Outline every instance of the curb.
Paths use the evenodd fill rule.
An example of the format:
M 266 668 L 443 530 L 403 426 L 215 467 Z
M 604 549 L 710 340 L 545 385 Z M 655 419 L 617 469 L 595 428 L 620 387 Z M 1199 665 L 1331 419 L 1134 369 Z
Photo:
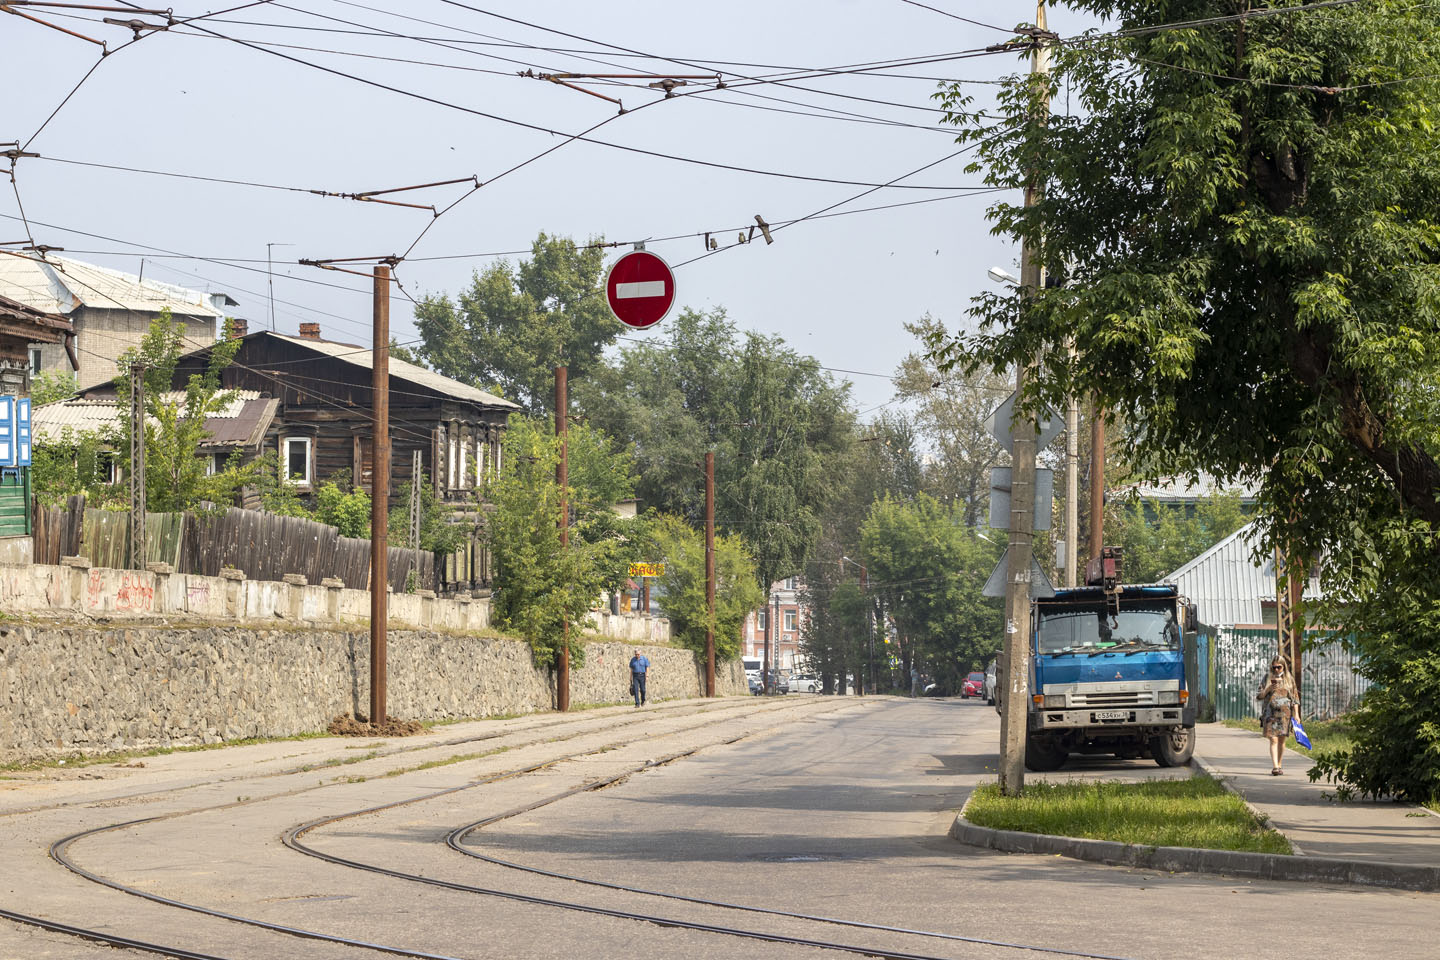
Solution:
M 1440 867 L 1341 859 L 1176 847 L 1156 847 L 1109 841 L 1001 830 L 976 825 L 963 818 L 969 797 L 948 832 L 950 837 L 964 844 L 1004 852 L 1063 856 L 1110 865 L 1169 872 L 1188 872 L 1279 881 L 1318 882 L 1425 892 L 1440 892 Z

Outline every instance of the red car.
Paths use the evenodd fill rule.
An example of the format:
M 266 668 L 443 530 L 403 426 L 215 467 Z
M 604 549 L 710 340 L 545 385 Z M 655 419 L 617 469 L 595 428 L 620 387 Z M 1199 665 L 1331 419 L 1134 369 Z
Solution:
M 984 672 L 973 672 L 967 675 L 963 682 L 961 692 L 962 698 L 977 697 L 983 696 L 983 688 L 985 676 Z

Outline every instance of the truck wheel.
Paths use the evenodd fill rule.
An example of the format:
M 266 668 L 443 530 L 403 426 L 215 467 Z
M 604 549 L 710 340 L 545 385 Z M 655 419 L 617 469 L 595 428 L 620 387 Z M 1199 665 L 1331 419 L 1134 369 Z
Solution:
M 1157 764 L 1163 768 L 1188 764 L 1193 756 L 1195 740 L 1193 728 L 1178 727 L 1169 733 L 1152 738 L 1150 742 L 1150 752 Z
M 1036 772 L 1048 772 L 1060 769 L 1068 757 L 1068 751 L 1052 742 L 1027 737 L 1024 764 L 1027 769 Z

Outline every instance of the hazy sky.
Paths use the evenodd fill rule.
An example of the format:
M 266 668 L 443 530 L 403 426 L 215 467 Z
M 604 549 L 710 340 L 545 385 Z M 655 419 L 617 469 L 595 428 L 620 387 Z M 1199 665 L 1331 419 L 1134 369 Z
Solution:
M 881 74 L 817 77 L 746 86 L 743 78 L 901 58 L 940 57 L 1002 41 L 1006 35 L 897 0 L 735 0 L 721 5 L 649 0 L 457 3 L 419 0 L 385 6 L 333 0 L 264 4 L 203 22 L 207 28 L 263 49 L 187 30 L 156 34 L 108 56 L 31 144 L 41 158 L 20 160 L 16 181 L 37 242 L 65 247 L 67 256 L 135 272 L 169 282 L 231 293 L 253 329 L 269 326 L 265 244 L 274 242 L 275 327 L 292 333 L 301 320 L 317 320 L 327 338 L 370 343 L 370 288 L 366 279 L 299 266 L 297 258 L 370 257 L 403 252 L 432 218 L 429 212 L 283 191 L 115 171 L 59 162 L 80 161 L 333 192 L 359 192 L 476 175 L 483 182 L 565 139 L 618 113 L 613 104 L 515 72 L 701 72 L 616 51 L 615 46 L 718 68 L 732 87 L 647 106 L 661 95 L 649 89 L 594 86 L 632 109 L 594 132 L 597 139 L 692 160 L 837 180 L 883 183 L 956 151 L 953 135 L 936 126 L 935 78 L 989 80 L 1026 67 L 1012 55 L 941 60 Z M 887 374 L 913 345 L 901 324 L 930 311 L 954 328 L 993 263 L 1013 268 L 1016 252 L 989 234 L 983 213 L 991 194 L 810 221 L 678 269 L 679 304 L 702 308 L 723 304 L 740 327 L 778 334 L 830 367 Z M 725 245 L 759 213 L 772 224 L 811 213 L 866 189 L 726 170 L 575 141 L 472 195 L 433 226 L 397 271 L 409 293 L 456 292 L 497 252 L 526 250 L 538 232 L 626 241 L 710 231 Z M 0 17 L 0 57 L 11 80 L 0 114 L 0 140 L 27 140 L 97 60 L 100 47 L 14 16 Z M 1033 3 L 931 0 L 930 5 L 1001 26 L 1033 19 Z M 964 188 L 980 184 L 957 157 L 906 180 L 907 184 Z M 126 28 L 30 9 L 55 23 L 118 47 L 131 37 Z M 276 57 L 284 54 L 459 107 L 540 127 L 539 131 L 399 94 Z M 945 196 L 947 191 L 883 189 L 837 211 Z M 887 378 L 850 375 L 862 411 L 892 398 Z M 674 265 L 704 252 L 701 238 L 648 243 Z M 0 194 L 0 240 L 22 238 L 15 195 Z M 401 342 L 416 338 L 408 302 L 394 299 L 391 330 Z M 394 197 L 443 206 L 466 192 L 453 185 Z M 1050 24 L 1064 36 L 1090 24 L 1060 10 Z M 179 2 L 177 18 L 208 12 L 214 5 Z M 206 259 L 164 258 L 148 247 Z M 665 337 L 664 323 L 637 337 Z M 993 87 L 971 88 L 983 104 Z

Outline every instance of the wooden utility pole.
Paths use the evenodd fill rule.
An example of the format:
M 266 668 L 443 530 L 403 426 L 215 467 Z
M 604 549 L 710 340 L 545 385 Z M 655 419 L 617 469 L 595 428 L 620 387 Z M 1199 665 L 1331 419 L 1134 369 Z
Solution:
M 705 495 L 706 501 L 705 542 L 706 592 L 707 609 L 705 687 L 707 697 L 714 697 L 716 688 L 714 631 L 716 604 L 715 526 L 714 511 L 715 490 L 714 485 L 714 451 L 707 451 L 705 455 Z
M 1035 496 L 1036 424 L 1029 416 L 1016 416 L 1012 423 L 1011 511 L 1009 521 L 1004 629 L 1005 633 L 1006 690 L 1002 700 L 999 782 L 1003 795 L 1016 796 L 1023 790 L 1028 709 L 1030 697 L 1029 682 L 1031 631 L 1030 604 Z M 1027 240 L 1022 248 L 1020 295 L 1026 299 L 1033 297 L 1043 284 L 1042 268 L 1032 242 Z M 1037 3 L 1035 23 L 1038 31 L 1032 50 L 1032 74 L 1049 74 L 1049 53 L 1043 33 L 1047 28 L 1045 0 Z M 1027 208 L 1035 205 L 1040 199 L 1042 174 L 1037 169 L 1028 172 L 1024 201 Z M 1017 368 L 1016 396 L 1021 398 L 1030 372 L 1025 363 Z M 1041 123 L 1049 111 L 1048 95 L 1037 104 Z
M 1299 691 L 1302 676 L 1301 651 L 1304 621 L 1301 611 L 1303 584 L 1301 565 L 1278 546 L 1274 550 L 1274 560 L 1277 582 L 1277 653 L 1288 660 Z
M 1089 555 L 1091 559 L 1100 557 L 1103 545 L 1104 532 L 1105 454 L 1105 436 L 1104 413 L 1097 399 L 1093 408 L 1091 432 L 1090 507 L 1090 530 Z
M 557 484 L 559 488 L 560 517 L 559 522 L 561 551 L 568 551 L 568 505 L 566 492 L 568 484 L 568 370 L 566 366 L 555 367 L 555 425 L 556 435 L 559 440 L 559 460 L 557 466 Z M 556 658 L 556 709 L 561 712 L 568 711 L 570 703 L 570 689 L 568 635 L 568 623 L 563 626 L 561 645 Z
M 387 535 L 391 453 L 388 420 L 389 394 L 388 371 L 389 349 L 389 300 L 390 268 L 387 264 L 378 264 L 373 275 L 372 385 L 374 434 L 372 444 L 371 541 L 370 698 L 370 721 L 372 725 L 382 724 L 387 716 L 388 543 Z
M 131 569 L 142 570 L 146 569 L 146 501 L 144 405 L 144 382 L 145 366 L 136 362 L 130 366 L 131 389 L 130 394 L 130 539 Z

